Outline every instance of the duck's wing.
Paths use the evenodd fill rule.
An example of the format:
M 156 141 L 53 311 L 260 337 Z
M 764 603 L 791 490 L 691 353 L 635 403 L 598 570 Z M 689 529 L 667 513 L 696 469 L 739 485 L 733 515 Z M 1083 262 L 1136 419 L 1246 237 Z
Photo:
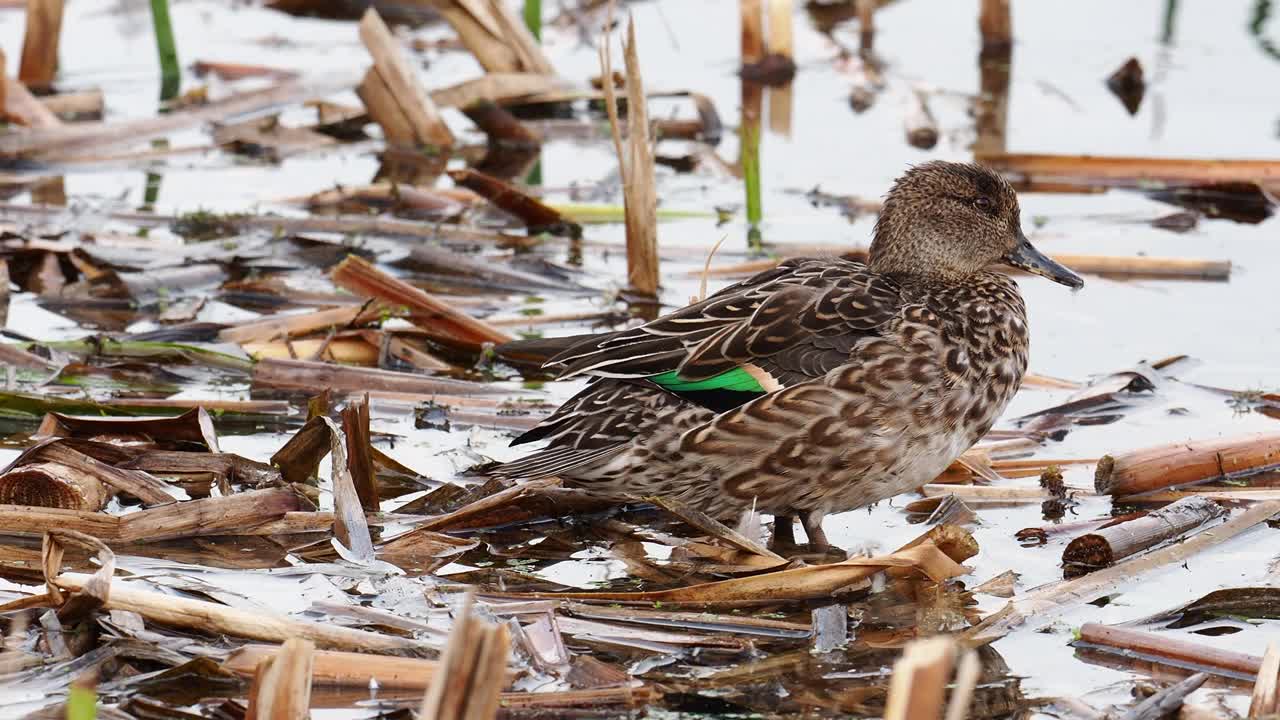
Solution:
M 547 448 L 501 467 L 496 473 L 513 477 L 571 474 L 579 467 L 600 462 L 661 426 L 696 426 L 762 396 L 815 379 L 852 360 L 860 343 L 883 334 L 903 309 L 899 289 L 893 281 L 873 273 L 860 263 L 841 260 L 797 258 L 729 287 L 701 301 L 634 329 L 582 339 L 550 360 L 547 366 L 560 366 L 564 376 L 591 375 L 595 380 L 540 424 L 513 441 L 513 445 L 547 439 Z
M 797 258 L 726 288 L 704 300 L 633 329 L 580 341 L 554 357 L 547 365 L 563 367 L 563 377 L 584 374 L 616 378 L 647 379 L 676 392 L 682 387 L 721 383 L 749 385 L 749 377 L 725 377 L 744 368 L 766 390 L 817 377 L 848 361 L 857 341 L 877 334 L 900 313 L 902 303 L 898 286 L 891 279 L 875 274 L 860 263 L 835 259 Z M 768 388 L 768 378 L 757 377 L 760 369 L 777 384 Z

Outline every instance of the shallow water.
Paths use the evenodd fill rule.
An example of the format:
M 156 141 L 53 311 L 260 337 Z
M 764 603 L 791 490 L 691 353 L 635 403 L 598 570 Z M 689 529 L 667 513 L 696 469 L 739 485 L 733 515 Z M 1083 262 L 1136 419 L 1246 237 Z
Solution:
M 1273 158 L 1280 154 L 1280 121 L 1274 110 L 1280 65 L 1248 30 L 1255 2 L 1179 2 L 1170 32 L 1164 2 L 1017 3 L 1007 146 L 1013 152 L 1148 156 Z M 1255 226 L 1207 218 L 1185 235 L 1150 227 L 1147 221 L 1175 210 L 1132 191 L 1097 195 L 1022 194 L 1024 224 L 1033 241 L 1048 252 L 1228 259 L 1233 265 L 1228 282 L 1118 280 L 1087 276 L 1084 290 L 1074 293 L 1040 279 L 1019 279 L 1031 314 L 1033 372 L 1081 381 L 1172 355 L 1189 354 L 1196 362 L 1178 367 L 1179 380 L 1239 390 L 1280 388 L 1280 321 L 1271 271 L 1280 259 L 1274 219 Z M 976 2 L 901 0 L 877 13 L 876 50 L 887 64 L 888 87 L 869 111 L 855 116 L 846 101 L 851 78 L 836 63 L 837 48 L 797 9 L 797 64 L 790 137 L 767 132 L 762 141 L 765 240 L 782 255 L 794 244 L 866 246 L 874 218 L 848 222 L 833 208 L 814 208 L 802 194 L 815 186 L 833 194 L 878 197 L 905 166 L 932 158 L 968 160 L 974 132 L 964 96 L 978 89 Z M 1120 623 L 1184 603 L 1215 589 L 1277 582 L 1267 569 L 1280 553 L 1280 532 L 1261 526 L 1184 565 L 1154 572 L 1101 608 L 1085 604 L 1040 632 L 1028 626 L 995 644 L 1028 696 L 1083 696 L 1098 707 L 1127 700 L 1132 673 L 1083 663 L 1067 644 L 1081 622 Z M 150 170 L 162 176 L 157 211 L 299 211 L 281 201 L 341 185 L 363 185 L 377 169 L 374 145 L 364 143 L 262 166 L 213 151 L 159 161 Z M 343 77 L 362 71 L 368 59 L 352 23 L 292 18 L 264 9 L 197 0 L 174 3 L 173 12 L 181 59 L 257 63 Z M 663 0 L 632 5 L 648 88 L 697 91 L 710 95 L 727 126 L 735 126 L 740 99 L 736 2 Z M 108 120 L 153 114 L 159 85 L 146 3 L 81 0 L 66 7 L 59 88 L 101 87 L 107 98 Z M 1236 410 L 1221 396 L 1171 381 L 1113 425 L 1077 426 L 1061 441 L 1036 451 L 1043 457 L 1084 458 L 1160 443 L 1277 430 L 1276 419 Z M 1060 578 L 1060 543 L 1027 550 L 1011 537 L 1016 529 L 1043 524 L 1038 505 L 980 510 L 971 586 L 1011 568 L 1020 574 L 1019 591 Z M 417 430 L 411 417 L 374 412 L 375 429 L 403 436 L 389 452 L 421 473 L 444 481 L 481 454 L 498 459 L 516 457 L 505 432 L 487 429 Z M 723 263 L 741 260 L 746 229 L 740 212 L 727 225 L 703 218 L 662 224 L 664 300 L 678 306 L 696 292 L 701 256 L 724 235 Z M 619 201 L 609 143 L 556 140 L 542 149 L 542 177 L 550 200 L 569 200 L 571 186 L 605 184 L 604 202 Z M 900 509 L 913 495 L 828 519 L 825 527 L 836 545 L 890 550 L 920 533 Z M 135 208 L 143 202 L 144 169 L 106 165 L 65 174 L 67 197 L 99 210 Z M 679 174 L 658 170 L 662 207 L 700 210 L 743 203 L 740 183 L 713 173 Z M 602 291 L 617 288 L 625 279 L 621 225 L 589 226 L 588 238 L 617 248 L 587 247 L 584 270 Z M 930 102 L 943 131 L 940 146 L 926 153 L 903 142 L 904 99 L 912 87 L 944 91 Z M 547 27 L 543 40 L 558 71 L 577 84 L 598 72 L 595 49 L 578 44 L 576 31 Z M 1132 118 L 1106 88 L 1103 79 L 1131 55 L 1147 68 L 1148 94 Z M 10 313 L 9 328 L 44 338 L 84 334 L 74 323 L 50 315 L 19 295 Z M 618 563 L 565 561 L 541 570 L 546 578 L 583 588 L 618 571 Z M 440 87 L 477 73 L 474 61 L 463 53 L 427 53 L 425 80 Z M 1196 642 L 1260 654 L 1276 627 L 1269 625 L 1224 637 L 1191 636 Z M 281 445 L 284 435 L 226 436 L 222 449 L 265 461 Z M 1071 392 L 1024 389 L 1006 415 L 1011 418 L 1063 402 Z M 22 12 L 0 11 L 0 45 L 21 46 Z M 1093 466 L 1073 466 L 1065 472 L 1068 485 L 1091 487 Z M 1087 498 L 1076 510 L 1082 518 L 1108 513 L 1110 501 Z M 207 134 L 193 130 L 169 138 L 174 147 L 207 144 Z M 856 21 L 837 26 L 835 37 L 847 47 L 857 47 Z M 553 399 L 565 399 L 580 386 L 572 381 L 544 387 Z M 273 604 L 289 596 L 286 589 L 257 588 L 257 599 Z M 732 131 L 716 151 L 731 162 L 738 152 Z M 234 310 L 210 302 L 204 317 L 225 320 Z M 478 141 L 465 119 L 450 112 L 454 127 Z M 981 595 L 983 611 L 995 610 L 1005 601 Z M 1280 20 L 1263 25 L 1263 34 L 1280 38 Z M 427 26 L 412 33 L 427 39 L 446 34 Z M 228 392 L 197 387 L 190 394 Z M 0 450 L 0 463 L 17 453 Z

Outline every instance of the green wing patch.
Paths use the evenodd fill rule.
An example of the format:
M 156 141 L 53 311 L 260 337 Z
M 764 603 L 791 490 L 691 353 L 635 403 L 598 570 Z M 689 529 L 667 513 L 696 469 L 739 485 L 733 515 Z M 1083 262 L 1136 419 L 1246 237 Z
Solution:
M 752 374 L 741 366 L 704 380 L 690 381 L 683 380 L 678 377 L 678 371 L 671 371 L 648 377 L 652 382 L 671 392 L 690 392 L 720 390 L 760 393 L 767 392 Z

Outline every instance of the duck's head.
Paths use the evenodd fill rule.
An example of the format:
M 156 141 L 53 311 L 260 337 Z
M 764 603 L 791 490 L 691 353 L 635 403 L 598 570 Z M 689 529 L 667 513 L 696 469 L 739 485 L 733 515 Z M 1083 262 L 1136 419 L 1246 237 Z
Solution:
M 1021 230 L 1019 203 L 1015 191 L 998 173 L 976 164 L 933 161 L 911 168 L 894 183 L 886 199 L 875 229 L 875 237 L 870 250 L 870 268 L 883 274 L 960 282 L 994 264 L 1004 264 L 1031 272 L 1075 289 L 1083 286 L 1083 279 L 1034 248 Z

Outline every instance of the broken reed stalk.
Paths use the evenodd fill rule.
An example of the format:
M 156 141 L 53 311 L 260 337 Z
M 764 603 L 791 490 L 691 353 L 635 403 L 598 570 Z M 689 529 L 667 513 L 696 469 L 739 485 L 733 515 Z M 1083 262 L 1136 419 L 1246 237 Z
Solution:
M 1012 39 L 1011 0 L 981 0 L 979 27 L 982 39 L 982 56 L 1007 56 L 1011 53 Z
M 884 714 L 885 720 L 935 720 L 942 716 L 945 689 L 950 679 L 957 652 L 956 642 L 948 637 L 939 636 L 913 642 L 907 646 L 901 658 L 895 663 Z
M 25 86 L 37 91 L 51 89 L 57 71 L 59 42 L 64 6 L 63 0 L 27 0 L 25 33 L 17 79 Z
M 263 611 L 248 611 L 215 603 L 134 588 L 121 580 L 112 580 L 102 609 L 133 611 L 154 622 L 202 632 L 209 632 L 269 642 L 282 643 L 293 638 L 310 640 L 320 647 L 365 652 L 419 651 L 425 649 L 424 644 L 411 639 L 323 623 L 296 620 L 281 614 Z M 51 581 L 59 590 L 82 591 L 92 576 L 79 573 L 63 573 Z
M 1135 519 L 1100 529 L 1073 539 L 1063 551 L 1062 558 L 1064 577 L 1071 578 L 1114 565 L 1117 561 L 1189 532 L 1212 520 L 1225 516 L 1228 511 L 1210 499 L 1189 497 Z
M 616 92 L 611 81 L 613 74 L 611 50 L 607 29 L 600 50 L 604 94 L 611 133 L 623 183 L 629 288 L 638 294 L 656 298 L 659 287 L 659 261 L 657 251 L 657 201 L 654 158 L 650 137 L 649 117 L 637 52 L 634 20 L 629 20 L 626 39 L 623 48 L 626 77 L 628 134 L 624 149 L 617 106 Z
M 0 505 L 0 525 L 7 535 L 38 537 L 51 527 L 71 528 L 93 536 L 109 544 L 132 544 L 208 535 L 254 534 L 258 525 L 281 518 L 289 513 L 303 510 L 303 503 L 290 487 L 236 493 L 225 497 L 213 497 L 151 508 L 119 516 L 102 513 L 18 505 Z
M 411 393 L 425 396 L 443 394 L 469 395 L 490 394 L 505 394 L 506 391 L 480 383 L 373 368 L 348 367 L 321 362 L 267 358 L 256 363 L 253 369 L 253 387 L 313 393 L 326 387 L 340 393 L 385 392 Z
M 362 508 L 366 511 L 377 513 L 380 509 L 380 499 L 370 437 L 370 416 L 369 397 L 367 392 L 360 401 L 349 402 L 342 412 L 342 429 L 345 440 L 349 469 Z
M 1280 714 L 1280 641 L 1272 641 L 1268 645 L 1262 660 L 1252 694 L 1247 718 L 1275 717 Z
M 516 188 L 500 179 L 470 168 L 448 171 L 449 177 L 459 186 L 475 192 L 500 209 L 514 216 L 524 223 L 532 235 L 543 232 L 575 238 L 582 238 L 582 226 L 566 218 L 557 210 L 547 205 L 540 200 Z
M 376 10 L 371 7 L 364 13 L 359 25 L 359 35 L 373 59 L 373 65 L 358 88 L 357 93 L 374 119 L 380 124 L 389 143 L 421 145 L 446 149 L 454 146 L 454 136 L 440 115 L 434 103 L 421 84 L 406 55 Z
M 168 0 L 150 0 L 150 5 L 162 79 L 160 99 L 165 102 L 177 96 L 181 79 L 179 62 L 169 9 Z
M 249 694 L 249 706 L 245 714 L 246 720 L 258 718 L 265 720 L 308 720 L 310 715 L 311 694 L 315 648 L 314 642 L 297 638 L 289 638 L 272 656 L 263 658 L 257 668 Z
M 486 720 L 497 716 L 502 688 L 506 683 L 506 668 L 510 652 L 510 639 L 506 625 L 491 622 L 473 615 L 474 599 L 469 591 L 455 617 L 448 642 L 439 662 L 438 671 L 424 695 L 420 716 L 437 720 Z
M 1099 460 L 1095 473 L 1095 488 L 1098 493 L 1119 497 L 1145 494 L 1155 491 L 1219 481 L 1236 480 L 1280 468 L 1280 433 L 1261 433 L 1235 437 L 1167 444 L 1105 456 Z
M 379 319 L 387 309 L 379 303 L 370 302 L 298 313 L 264 316 L 229 326 L 220 331 L 218 337 L 220 341 L 241 344 L 272 341 L 281 338 L 298 337 L 329 328 L 358 327 Z
M 487 343 L 498 344 L 512 340 L 513 337 L 481 320 L 473 317 L 426 292 L 390 275 L 354 254 L 350 255 L 329 273 L 335 284 L 361 297 L 371 297 L 396 307 L 403 306 L 408 308 L 410 321 L 433 335 L 441 335 L 476 349 Z
M 501 0 L 427 0 L 453 28 L 462 43 L 488 73 L 532 73 L 549 76 L 554 75 L 556 71 L 523 21 Z
M 1177 667 L 1189 668 L 1194 667 L 1203 668 L 1237 677 L 1254 677 L 1261 671 L 1262 657 L 1218 648 L 1180 639 L 1164 634 L 1094 623 L 1085 623 L 1079 630 L 1079 642 L 1105 649 L 1109 648 L 1122 651 L 1126 654 L 1150 660 L 1162 661 Z

